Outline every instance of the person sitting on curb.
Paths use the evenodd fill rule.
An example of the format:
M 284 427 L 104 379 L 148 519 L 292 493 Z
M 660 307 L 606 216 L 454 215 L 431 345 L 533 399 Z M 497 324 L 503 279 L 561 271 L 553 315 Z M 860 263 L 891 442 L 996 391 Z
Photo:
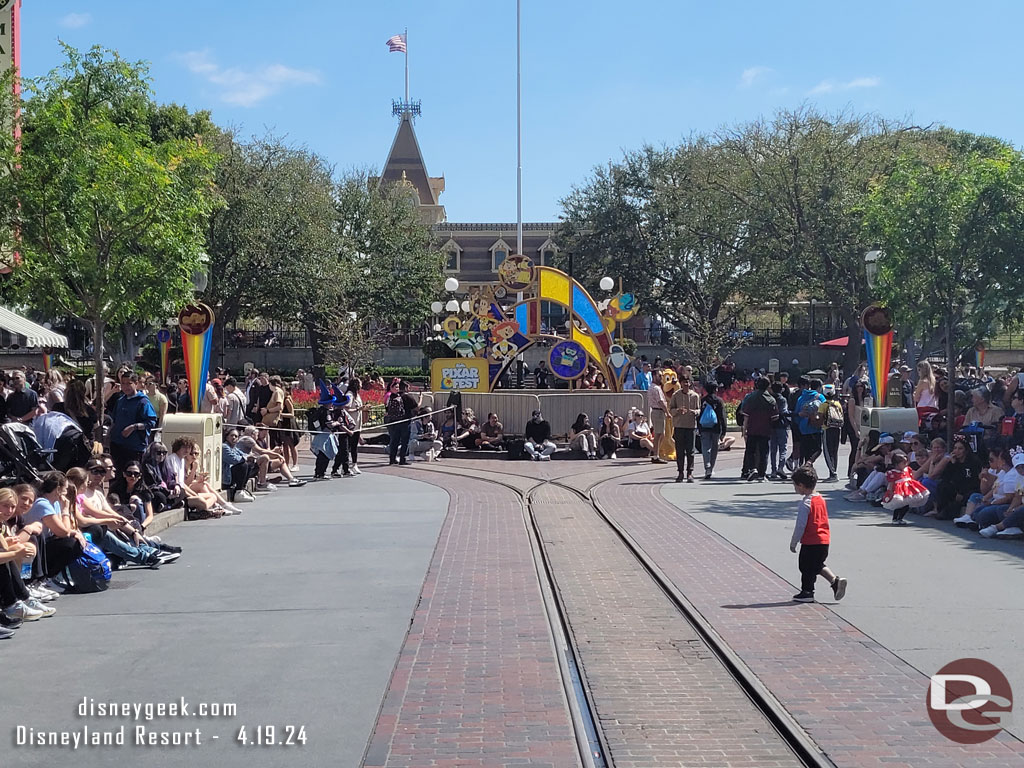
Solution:
M 525 439 L 524 450 L 534 461 L 548 461 L 556 449 L 556 445 L 550 440 L 551 434 L 551 427 L 549 422 L 544 419 L 540 410 L 534 410 L 530 420 L 524 428 L 524 435 Z
M 231 428 L 225 432 L 225 439 L 222 445 L 222 481 L 232 503 L 241 502 L 252 502 L 255 498 L 245 489 L 249 479 L 256 477 L 259 470 L 254 458 L 250 459 L 237 446 L 240 435 L 237 429 Z
M 589 421 L 589 417 L 583 413 L 579 413 L 576 419 L 570 430 L 569 436 L 570 440 L 570 450 L 577 450 L 584 454 L 587 459 L 597 459 L 597 439 L 591 426 Z
M 476 448 L 480 450 L 501 450 L 503 446 L 504 437 L 502 424 L 500 422 L 496 413 L 492 412 L 488 414 L 487 421 L 480 427 L 480 432 L 475 441 Z
M 258 427 L 250 425 L 244 428 L 244 435 L 238 439 L 238 446 L 244 453 L 254 455 L 259 468 L 257 478 L 257 490 L 276 490 L 276 485 L 268 482 L 267 477 L 269 473 L 279 473 L 287 480 L 289 487 L 303 487 L 307 481 L 295 478 L 288 466 L 283 454 L 276 450 L 269 448 L 267 443 L 268 433 L 265 426 Z
M 440 455 L 443 445 L 438 436 L 436 427 L 432 420 L 432 409 L 428 407 L 423 407 L 419 409 L 420 418 L 411 423 L 411 433 L 409 447 L 409 452 L 413 461 L 440 461 Z

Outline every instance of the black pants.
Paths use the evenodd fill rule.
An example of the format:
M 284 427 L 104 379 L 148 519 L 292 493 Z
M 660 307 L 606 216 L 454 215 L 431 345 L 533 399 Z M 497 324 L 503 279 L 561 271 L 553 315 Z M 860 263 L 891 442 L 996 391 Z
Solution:
M 389 442 L 389 459 L 390 463 L 395 463 L 396 459 L 406 460 L 409 439 L 410 437 L 410 422 L 404 422 L 404 423 L 388 426 Z
M 604 435 L 600 437 L 600 446 L 603 455 L 610 456 L 617 451 L 620 442 L 610 435 Z
M 344 473 L 349 473 L 349 435 L 342 433 L 337 435 L 337 452 L 333 462 L 332 473 L 337 473 L 340 467 Z
M 830 475 L 837 475 L 838 461 L 838 455 L 842 430 L 838 427 L 830 427 L 825 430 L 824 435 L 824 451 L 826 463 Z
M 828 544 L 811 544 L 809 545 L 801 545 L 798 558 L 799 569 L 801 574 L 801 592 L 813 593 L 816 579 L 820 572 L 825 566 L 829 548 Z
M 259 468 L 257 462 L 241 461 L 232 466 L 230 471 L 229 501 L 233 501 L 235 492 L 245 488 L 249 479 L 258 476 Z
M 321 451 L 317 453 L 314 471 L 314 477 L 319 478 L 325 477 L 328 465 L 330 464 L 330 457 Z
M 848 463 L 848 470 L 847 477 L 853 477 L 853 467 L 856 462 L 860 439 L 852 430 L 849 430 L 848 435 L 851 450 Z
M 28 600 L 31 596 L 21 579 L 20 568 L 13 562 L 0 564 L 0 608 L 6 609 L 19 600 Z
M 46 577 L 52 577 L 59 573 L 82 554 L 82 549 L 76 537 L 69 537 L 43 536 L 41 540 L 40 554 L 43 563 L 42 575 Z
M 111 442 L 110 449 L 111 457 L 116 468 L 119 473 L 123 472 L 126 465 L 133 461 L 139 462 L 141 466 L 144 452 L 131 449 L 125 446 Z
M 695 441 L 695 428 L 690 428 L 678 427 L 673 430 L 673 439 L 675 444 L 677 469 L 680 475 L 685 474 L 692 475 L 694 463 Z
M 801 434 L 799 444 L 800 451 L 799 464 L 813 464 L 822 453 L 822 432 L 814 432 L 809 434 Z
M 350 460 L 353 465 L 358 464 L 358 449 L 360 437 L 360 432 L 357 431 L 347 436 L 348 450 Z
M 752 435 L 748 434 L 746 438 L 744 460 L 744 464 L 750 472 L 756 473 L 760 477 L 766 477 L 769 457 L 770 438 L 766 435 Z

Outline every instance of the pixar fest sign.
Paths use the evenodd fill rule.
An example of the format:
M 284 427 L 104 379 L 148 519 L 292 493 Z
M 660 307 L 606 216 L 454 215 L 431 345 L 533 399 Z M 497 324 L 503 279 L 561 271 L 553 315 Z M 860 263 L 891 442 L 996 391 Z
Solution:
M 487 360 L 483 359 L 465 358 L 442 358 L 433 360 L 431 368 L 431 387 L 434 392 L 445 391 L 487 392 L 489 388 Z

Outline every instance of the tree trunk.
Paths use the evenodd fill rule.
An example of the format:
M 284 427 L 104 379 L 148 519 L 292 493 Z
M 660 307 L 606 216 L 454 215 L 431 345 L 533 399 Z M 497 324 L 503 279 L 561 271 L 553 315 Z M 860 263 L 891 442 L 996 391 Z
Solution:
M 123 347 L 124 361 L 133 366 L 135 362 L 137 350 L 135 340 L 135 325 L 131 322 L 126 322 L 122 324 Z
M 947 449 L 951 451 L 955 424 L 955 402 L 953 385 L 955 380 L 954 367 L 954 342 L 952 330 L 953 326 L 952 306 L 947 306 L 945 346 L 947 365 L 947 411 L 946 415 L 947 423 L 946 435 Z
M 102 442 L 103 434 L 104 408 L 105 404 L 103 394 L 105 379 L 104 363 L 103 359 L 105 324 L 103 320 L 98 318 L 94 318 L 89 321 L 92 329 L 94 351 L 95 401 L 94 405 L 97 413 L 97 422 L 93 439 Z
M 848 342 L 844 352 L 843 372 L 847 377 L 853 374 L 856 370 L 861 358 L 863 333 L 860 322 L 860 315 L 853 311 L 843 311 L 843 317 L 847 327 L 848 337 Z M 882 393 L 881 402 L 885 401 L 884 393 Z M 878 398 L 877 393 L 873 393 Z
M 312 353 L 313 366 L 321 368 L 325 365 L 325 359 L 322 342 L 322 338 L 315 324 L 306 324 L 305 326 L 310 339 Z

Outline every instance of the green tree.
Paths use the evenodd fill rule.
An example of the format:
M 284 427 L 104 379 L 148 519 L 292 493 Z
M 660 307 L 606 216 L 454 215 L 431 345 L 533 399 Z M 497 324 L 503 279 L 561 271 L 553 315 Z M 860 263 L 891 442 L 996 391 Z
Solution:
M 912 155 L 901 157 L 892 173 L 874 187 L 866 209 L 866 229 L 884 251 L 879 261 L 879 292 L 917 334 L 925 338 L 937 332 L 943 339 L 950 378 L 955 377 L 954 365 L 960 351 L 993 334 L 1024 316 L 1024 273 L 1021 269 L 1021 255 L 1024 251 L 1024 156 L 1012 147 L 964 134 L 953 136 L 947 134 L 935 137 L 947 153 L 931 162 Z M 952 438 L 954 409 L 949 397 L 948 430 Z
M 863 227 L 863 209 L 873 185 L 891 172 L 901 154 L 922 147 L 922 131 L 871 117 L 841 115 L 832 118 L 808 108 L 780 112 L 771 121 L 759 121 L 721 132 L 716 138 L 730 170 L 719 178 L 717 185 L 747 212 L 748 237 L 736 244 L 740 251 L 750 262 L 763 289 L 774 295 L 772 305 L 794 299 L 828 301 L 844 319 L 850 339 L 846 350 L 845 369 L 853 371 L 861 353 L 860 311 L 874 299 L 868 283 L 865 256 L 876 245 Z
M 0 199 L 18 201 L 11 216 L 19 234 L 20 264 L 13 273 L 13 287 L 24 303 L 51 313 L 75 316 L 84 322 L 92 335 L 97 373 L 97 392 L 102 392 L 103 335 L 108 328 L 137 320 L 165 316 L 192 296 L 192 275 L 200 265 L 204 224 L 217 199 L 211 185 L 216 156 L 193 137 L 154 137 L 149 121 L 155 110 L 144 63 L 128 63 L 114 52 L 95 47 L 85 54 L 65 45 L 66 63 L 45 77 L 27 83 L 21 151 L 18 165 L 0 179 Z
M 734 332 L 737 318 L 752 301 L 762 300 L 762 285 L 753 280 L 746 206 L 723 188 L 722 179 L 732 171 L 724 154 L 705 138 L 695 138 L 672 148 L 647 147 L 626 154 L 622 162 L 597 168 L 586 185 L 574 189 L 563 201 L 563 223 L 558 234 L 565 251 L 573 254 L 576 277 L 595 285 L 603 275 L 624 276 L 624 288 L 637 296 L 643 312 L 660 316 L 684 332 L 684 346 L 691 360 L 706 372 L 738 346 L 741 338 Z

